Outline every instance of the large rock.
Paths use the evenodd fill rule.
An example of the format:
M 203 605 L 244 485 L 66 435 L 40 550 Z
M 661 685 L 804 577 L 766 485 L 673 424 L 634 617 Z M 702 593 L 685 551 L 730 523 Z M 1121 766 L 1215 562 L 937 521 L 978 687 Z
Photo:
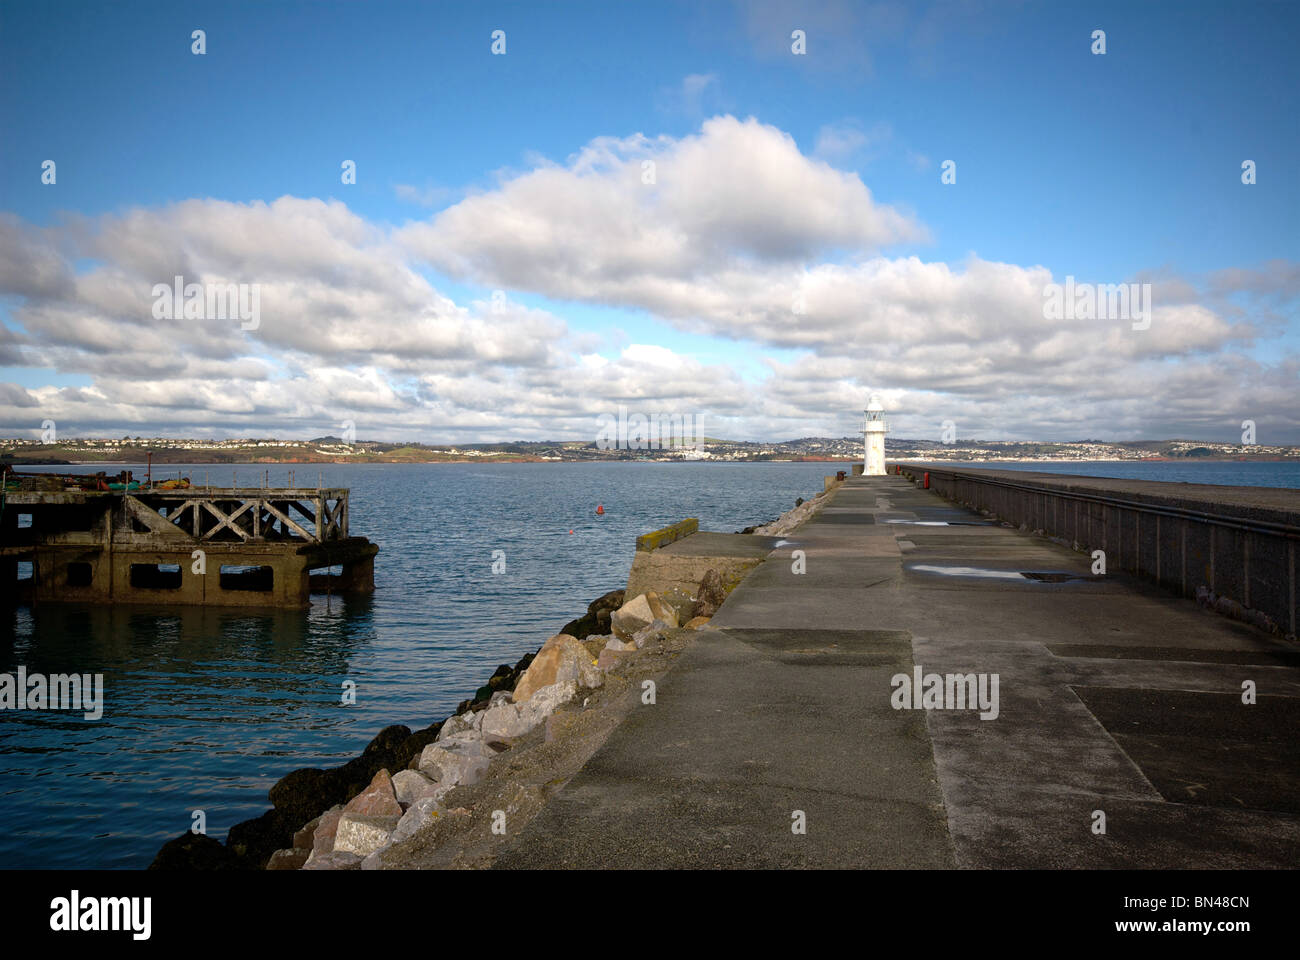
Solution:
M 612 613 L 623 604 L 624 590 L 614 590 L 603 595 L 589 604 L 586 615 L 565 625 L 560 632 L 582 640 L 593 634 L 608 631 Z
M 282 778 L 269 789 L 268 798 L 274 807 L 299 824 L 305 823 L 333 805 L 346 801 L 348 797 L 336 771 L 329 771 L 313 768 L 294 770 Z
M 481 728 L 483 712 L 467 712 L 454 715 L 445 721 L 438 736 L 438 742 L 456 738 L 471 738 L 478 735 Z
M 628 640 L 638 631 L 649 625 L 655 618 L 654 612 L 645 594 L 640 594 L 620 607 L 612 616 L 611 625 L 612 632 L 621 639 Z
M 377 816 L 346 812 L 340 818 L 334 842 L 334 852 L 351 853 L 363 858 L 388 844 L 393 833 L 402 816 Z
M 624 662 L 632 657 L 635 652 L 635 644 L 630 644 L 628 650 L 617 650 L 609 648 L 602 650 L 598 659 L 598 667 L 603 671 L 615 670 Z
M 647 602 L 656 620 L 663 621 L 669 628 L 677 628 L 680 622 L 678 617 L 676 608 L 657 593 L 646 593 Z
M 278 850 L 273 853 L 266 866 L 266 870 L 297 870 L 303 867 L 313 851 L 308 848 L 296 848 Z
M 452 739 L 427 746 L 421 756 L 419 771 L 442 786 L 449 788 L 460 785 L 471 785 L 478 782 L 487 771 L 491 758 L 496 752 L 481 740 Z
M 321 853 L 330 853 L 333 849 L 334 841 L 339 821 L 343 811 L 343 807 L 338 805 L 325 812 L 319 819 L 315 830 L 313 834 L 311 846 L 314 852 Z
M 602 681 L 600 673 L 583 643 L 575 638 L 565 634 L 559 634 L 548 639 L 517 684 L 512 698 L 516 704 L 524 703 L 539 689 L 556 684 L 574 683 L 590 687 L 598 686 Z
M 713 617 L 726 598 L 726 591 L 720 573 L 715 569 L 709 569 L 703 576 L 699 585 L 696 602 L 692 612 L 692 618 L 705 617 Z
M 229 849 L 212 837 L 187 831 L 179 837 L 172 839 L 163 845 L 148 869 L 168 871 L 219 871 L 239 869 L 240 865 Z
M 294 833 L 302 821 L 290 820 L 282 810 L 272 809 L 255 818 L 234 824 L 227 832 L 226 847 L 237 859 L 241 868 L 259 870 L 263 869 L 271 856 L 276 850 L 290 847 Z
M 449 791 L 450 787 L 445 787 L 426 776 L 417 770 L 403 770 L 393 777 L 394 790 L 399 803 L 408 806 L 423 798 L 430 797 L 435 797 L 439 798 Z
M 642 649 L 647 642 L 660 636 L 669 626 L 666 622 L 660 619 L 656 619 L 650 624 L 634 634 L 631 640 L 636 649 Z
M 341 851 L 332 851 L 327 853 L 313 852 L 304 865 L 302 869 L 307 870 L 350 870 L 359 869 L 362 857 L 352 853 Z
M 485 740 L 513 740 L 525 735 L 547 718 L 558 706 L 569 701 L 576 694 L 577 684 L 571 680 L 546 686 L 532 692 L 528 700 L 521 703 L 501 704 L 488 710 L 484 715 L 482 732 Z
M 303 849 L 312 850 L 315 832 L 321 821 L 321 817 L 316 817 L 299 830 L 294 833 L 293 839 L 292 848 L 297 849 Z
M 443 814 L 444 810 L 439 799 L 432 797 L 424 797 L 414 802 L 404 815 L 393 832 L 391 840 L 395 843 L 403 841 L 431 824 Z
M 344 808 L 344 814 L 360 814 L 368 816 L 401 816 L 403 811 L 395 793 L 393 783 L 387 770 L 382 768 L 374 777 L 367 788 L 347 803 Z
M 695 616 L 683 625 L 685 629 L 698 630 L 706 626 L 710 622 L 711 618 L 706 616 Z

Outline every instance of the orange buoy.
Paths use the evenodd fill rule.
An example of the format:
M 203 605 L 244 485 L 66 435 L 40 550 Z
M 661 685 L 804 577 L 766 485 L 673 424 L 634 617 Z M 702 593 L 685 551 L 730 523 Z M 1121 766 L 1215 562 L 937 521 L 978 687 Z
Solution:
M 573 535 L 574 532 L 571 528 L 568 534 Z
M 603 515 L 605 511 L 604 510 L 603 505 L 598 505 L 596 511 L 597 515 Z

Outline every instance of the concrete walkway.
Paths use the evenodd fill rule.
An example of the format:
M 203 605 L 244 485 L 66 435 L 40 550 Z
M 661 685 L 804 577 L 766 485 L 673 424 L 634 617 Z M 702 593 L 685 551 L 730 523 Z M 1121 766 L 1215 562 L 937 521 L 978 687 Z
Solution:
M 1294 867 L 1300 859 L 1300 654 L 1265 635 L 1122 576 L 1091 577 L 1086 556 L 984 521 L 897 477 L 853 479 L 840 487 L 820 514 L 785 541 L 740 586 L 658 686 L 655 704 L 640 707 L 497 859 L 498 867 Z M 998 717 L 984 720 L 972 709 L 893 709 L 891 677 L 926 673 L 998 675 Z M 1258 703 L 1243 706 L 1240 690 L 1247 679 L 1258 687 Z M 796 810 L 806 817 L 807 834 L 792 832 Z M 795 573 L 795 551 L 802 551 L 807 572 Z

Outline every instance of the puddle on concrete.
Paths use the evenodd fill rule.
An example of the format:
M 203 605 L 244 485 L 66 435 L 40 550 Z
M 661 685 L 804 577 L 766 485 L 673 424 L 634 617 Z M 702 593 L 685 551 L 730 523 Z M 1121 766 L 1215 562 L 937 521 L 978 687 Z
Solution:
M 989 526 L 993 523 L 989 521 L 929 521 L 898 519 L 880 519 L 879 523 L 908 525 L 931 526 L 949 526 L 970 525 Z
M 963 566 L 915 564 L 908 567 L 907 570 L 950 577 L 1026 581 L 1044 583 L 1062 583 L 1090 579 L 1085 576 L 1068 572 L 1054 571 L 1034 571 L 1022 572 Z

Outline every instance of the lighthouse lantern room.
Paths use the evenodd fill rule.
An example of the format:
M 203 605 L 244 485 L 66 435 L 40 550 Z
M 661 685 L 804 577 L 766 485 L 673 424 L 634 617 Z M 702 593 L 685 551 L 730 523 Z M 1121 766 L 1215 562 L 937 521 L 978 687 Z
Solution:
M 886 474 L 885 465 L 884 440 L 887 427 L 884 417 L 884 407 L 878 395 L 872 393 L 865 411 L 864 428 L 864 476 L 882 476 Z

